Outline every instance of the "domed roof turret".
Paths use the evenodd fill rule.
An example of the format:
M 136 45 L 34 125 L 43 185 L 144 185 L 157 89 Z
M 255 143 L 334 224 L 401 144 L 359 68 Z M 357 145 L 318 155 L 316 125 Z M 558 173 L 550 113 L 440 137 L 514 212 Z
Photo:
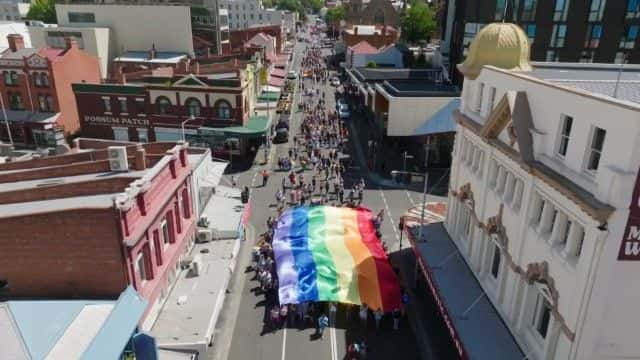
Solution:
M 500 68 L 515 71 L 531 71 L 530 58 L 530 46 L 527 35 L 524 32 L 518 25 L 511 23 L 492 23 L 487 25 L 477 33 L 470 46 L 467 58 L 462 64 L 458 64 L 459 71 L 466 77 L 471 79 L 475 79 L 484 65 L 491 65 Z

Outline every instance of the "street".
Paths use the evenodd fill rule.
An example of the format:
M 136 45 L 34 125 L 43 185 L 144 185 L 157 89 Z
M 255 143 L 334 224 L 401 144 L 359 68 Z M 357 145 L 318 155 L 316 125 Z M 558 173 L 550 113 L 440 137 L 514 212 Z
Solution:
M 348 322 L 343 311 L 339 306 L 336 326 L 328 328 L 323 339 L 314 338 L 315 324 L 310 323 L 306 327 L 292 326 L 272 331 L 264 326 L 268 321 L 268 313 L 265 309 L 264 295 L 255 295 L 259 284 L 254 278 L 254 272 L 246 270 L 250 259 L 248 254 L 260 235 L 267 230 L 266 221 L 271 216 L 276 216 L 276 200 L 275 195 L 287 173 L 278 171 L 275 163 L 279 156 L 286 156 L 301 123 L 303 113 L 297 111 L 297 100 L 301 97 L 295 93 L 296 103 L 292 111 L 289 142 L 271 146 L 268 164 L 263 164 L 264 153 L 258 150 L 254 165 L 247 169 L 241 169 L 226 175 L 228 181 L 233 174 L 239 188 L 249 187 L 251 191 L 250 202 L 251 211 L 249 231 L 241 253 L 230 291 L 222 311 L 222 322 L 216 331 L 220 335 L 214 346 L 213 359 L 249 360 L 256 359 L 344 359 L 347 353 L 347 346 L 354 341 L 365 341 L 368 348 L 367 359 L 389 359 L 397 357 L 403 359 L 420 359 L 415 337 L 405 317 L 400 321 L 400 330 L 393 330 L 391 317 L 388 313 L 383 319 L 381 329 L 377 330 L 371 317 L 366 328 L 362 326 L 354 312 Z M 363 205 L 376 213 L 384 209 L 384 220 L 381 227 L 382 240 L 386 243 L 391 262 L 395 264 L 399 261 L 400 233 L 398 229 L 398 219 L 408 208 L 418 205 L 422 198 L 422 193 L 401 189 L 392 189 L 367 182 L 364 190 Z M 354 155 L 354 141 L 349 140 L 349 151 L 352 161 L 344 176 L 344 188 L 348 189 L 362 178 L 367 178 L 365 170 Z M 297 42 L 294 49 L 294 62 L 290 68 L 301 75 L 301 62 L 307 43 Z M 336 88 L 327 84 L 324 88 L 326 92 L 326 108 L 335 109 L 334 95 Z M 260 172 L 266 168 L 271 175 L 267 184 L 263 187 Z M 443 198 L 429 196 L 426 201 L 435 201 Z M 408 242 L 404 240 L 403 248 L 407 248 Z M 323 49 L 323 55 L 329 53 L 328 49 Z M 306 80 L 310 86 L 313 80 Z M 358 135 L 350 132 L 350 137 Z

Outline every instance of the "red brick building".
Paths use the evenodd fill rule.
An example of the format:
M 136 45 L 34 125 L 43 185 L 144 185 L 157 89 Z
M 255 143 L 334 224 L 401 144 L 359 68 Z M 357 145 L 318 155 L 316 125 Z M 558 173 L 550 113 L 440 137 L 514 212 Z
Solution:
M 65 137 L 77 132 L 80 127 L 75 99 L 70 84 L 76 82 L 99 82 L 101 77 L 98 58 L 79 50 L 75 41 L 68 39 L 66 49 L 44 48 L 25 48 L 22 36 L 17 34 L 8 35 L 9 48 L 0 54 L 0 72 L 2 76 L 0 83 L 0 106 L 4 111 L 0 120 L 4 121 L 4 112 L 11 129 L 10 135 L 4 125 L 0 130 L 0 140 L 7 142 L 11 140 L 17 144 L 30 147 L 54 147 L 65 142 Z
M 125 84 L 94 84 L 86 83 L 74 84 L 73 88 L 77 100 L 83 136 L 122 141 L 178 141 L 184 139 L 193 143 L 208 144 L 217 156 L 241 155 L 262 139 L 270 129 L 268 118 L 254 116 L 253 109 L 259 88 L 259 63 L 234 60 L 223 64 L 206 64 L 197 66 L 194 73 L 174 72 L 171 68 L 141 74 L 125 74 Z
M 175 277 L 180 258 L 193 243 L 195 230 L 195 216 L 193 216 L 190 184 L 191 170 L 188 160 L 186 143 L 156 143 L 142 144 L 76 138 L 74 152 L 64 155 L 0 164 L 0 268 L 0 293 L 7 297 L 86 298 L 116 298 L 130 283 L 150 303 L 147 312 L 154 311 L 162 301 Z
M 267 25 L 263 26 L 257 26 L 245 29 L 230 31 L 230 44 L 231 52 L 242 52 L 243 45 L 259 33 L 263 33 L 272 36 L 276 39 L 276 52 L 279 53 L 283 51 L 285 43 L 284 33 L 282 26 L 276 25 Z
M 363 41 L 367 42 L 374 47 L 379 48 L 390 45 L 397 42 L 400 37 L 400 33 L 396 28 L 386 25 L 387 26 L 371 25 L 353 25 L 342 29 L 342 36 L 345 46 L 348 47 L 353 46 Z

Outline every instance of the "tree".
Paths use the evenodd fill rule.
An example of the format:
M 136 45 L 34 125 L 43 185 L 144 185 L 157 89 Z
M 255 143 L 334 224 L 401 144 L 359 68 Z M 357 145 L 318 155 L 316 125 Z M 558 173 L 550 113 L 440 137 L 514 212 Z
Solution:
M 378 66 L 376 62 L 374 61 L 368 61 L 366 65 L 367 68 L 377 68 Z
M 416 43 L 420 41 L 429 39 L 436 29 L 437 26 L 435 18 L 435 12 L 433 8 L 422 1 L 415 1 L 413 5 L 406 12 L 402 20 L 402 35 L 409 43 Z
M 271 0 L 263 0 L 262 3 L 265 9 L 266 8 L 272 8 L 276 5 L 275 1 Z
M 294 12 L 295 11 L 300 11 L 302 8 L 301 3 L 297 0 L 280 0 L 277 4 L 277 8 L 281 10 L 286 10 Z
M 346 13 L 345 9 L 342 5 L 331 8 L 329 8 L 325 16 L 325 21 L 329 24 L 336 24 L 340 22 L 341 20 L 345 20 L 346 18 Z
M 36 0 L 31 3 L 30 9 L 27 14 L 27 19 L 32 20 L 36 20 L 41 21 L 45 23 L 51 24 L 55 24 L 57 21 L 55 9 L 55 0 Z

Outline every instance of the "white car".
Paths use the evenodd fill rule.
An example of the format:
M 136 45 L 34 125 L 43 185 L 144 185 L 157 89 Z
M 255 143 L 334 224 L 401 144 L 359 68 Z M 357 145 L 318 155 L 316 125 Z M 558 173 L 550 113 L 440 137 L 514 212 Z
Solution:
M 287 75 L 287 79 L 293 80 L 297 79 L 298 76 L 296 72 L 294 71 L 289 71 Z
M 340 80 L 336 77 L 335 77 L 331 79 L 330 84 L 333 86 L 339 86 L 340 84 Z
M 339 106 L 338 114 L 341 119 L 346 119 L 350 117 L 350 114 L 348 106 L 346 104 Z

